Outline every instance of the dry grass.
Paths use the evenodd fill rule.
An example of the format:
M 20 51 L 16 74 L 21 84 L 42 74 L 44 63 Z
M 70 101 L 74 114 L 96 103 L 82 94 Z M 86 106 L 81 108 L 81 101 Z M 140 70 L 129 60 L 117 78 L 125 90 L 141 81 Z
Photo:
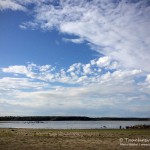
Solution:
M 0 129 L 0 150 L 82 150 L 121 150 L 145 150 L 150 148 L 150 146 L 141 146 L 143 147 L 135 146 L 120 146 L 120 142 L 119 139 L 122 138 L 128 138 L 133 139 L 137 138 L 144 139 L 142 138 L 150 139 L 150 130 L 58 130 L 38 129 Z

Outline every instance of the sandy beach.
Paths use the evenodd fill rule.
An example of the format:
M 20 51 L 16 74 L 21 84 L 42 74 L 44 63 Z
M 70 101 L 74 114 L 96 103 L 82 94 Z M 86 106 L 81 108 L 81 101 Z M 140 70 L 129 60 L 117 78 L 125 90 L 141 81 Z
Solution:
M 150 130 L 110 130 L 106 129 L 102 130 L 60 130 L 40 129 L 0 129 L 0 150 L 81 150 L 79 149 L 86 150 L 127 150 L 125 149 L 132 150 L 145 150 L 150 148 L 150 140 Z M 143 140 L 147 140 L 148 141 L 143 141 Z

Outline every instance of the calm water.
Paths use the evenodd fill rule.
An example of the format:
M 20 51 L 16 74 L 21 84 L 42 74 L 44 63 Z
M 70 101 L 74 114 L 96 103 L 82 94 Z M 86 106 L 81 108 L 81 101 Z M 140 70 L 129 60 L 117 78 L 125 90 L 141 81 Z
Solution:
M 150 125 L 150 121 L 45 121 L 41 122 L 27 121 L 2 121 L 4 122 L 0 122 L 0 128 L 33 128 L 50 129 L 102 129 L 100 128 L 104 129 L 106 128 L 113 129 L 118 129 L 121 125 L 123 129 L 124 128 L 127 126 L 140 125 L 145 125 L 143 124 Z

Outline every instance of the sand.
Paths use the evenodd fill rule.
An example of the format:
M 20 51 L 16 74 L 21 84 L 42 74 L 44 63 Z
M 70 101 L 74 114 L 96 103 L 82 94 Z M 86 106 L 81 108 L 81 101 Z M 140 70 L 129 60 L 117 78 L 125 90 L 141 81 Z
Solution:
M 125 129 L 119 130 L 113 129 L 115 130 L 107 130 L 109 129 L 99 130 L 60 130 L 38 129 L 0 129 L 0 150 L 146 150 L 150 149 L 150 136 L 150 130 L 127 130 Z M 137 139 L 138 140 L 142 140 L 144 141 L 138 141 L 133 141 Z M 142 139 L 148 140 L 146 142 Z

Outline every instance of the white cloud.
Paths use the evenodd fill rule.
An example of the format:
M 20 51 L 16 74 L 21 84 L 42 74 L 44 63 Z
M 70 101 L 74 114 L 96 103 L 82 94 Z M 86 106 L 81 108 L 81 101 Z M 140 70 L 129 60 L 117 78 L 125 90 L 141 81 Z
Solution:
M 36 82 L 30 79 L 25 78 L 21 78 L 7 77 L 3 77 L 5 78 L 1 78 L 0 81 L 0 90 L 6 91 L 6 92 L 10 90 L 21 90 L 25 89 L 30 90 L 28 89 L 32 90 L 36 90 L 41 89 L 48 87 L 49 84 L 41 82 L 37 82 L 36 80 Z
M 120 78 L 125 79 L 129 77 L 132 78 L 130 77 L 135 77 L 135 76 L 140 74 L 143 72 L 140 70 L 136 70 L 124 71 L 118 70 L 114 72 L 113 71 L 112 75 L 114 78 L 119 79 Z
M 31 63 L 32 64 L 10 66 L 5 68 L 1 68 L 3 74 L 7 73 L 4 77 L 0 79 L 0 104 L 6 108 L 12 108 L 12 111 L 18 113 L 15 106 L 19 106 L 25 110 L 25 108 L 30 108 L 31 114 L 40 110 L 47 110 L 50 115 L 52 110 L 58 114 L 72 114 L 73 112 L 80 112 L 80 115 L 92 113 L 96 115 L 101 115 L 106 114 L 110 116 L 113 113 L 123 115 L 122 112 L 123 112 L 130 116 L 144 116 L 150 114 L 149 108 L 150 86 L 150 67 L 148 63 L 150 60 L 150 47 L 149 43 L 150 39 L 150 31 L 149 27 L 150 21 L 150 7 L 147 0 L 144 1 L 140 0 L 135 1 L 127 0 L 123 1 L 111 0 L 96 0 L 92 1 L 84 0 L 65 0 L 57 1 L 58 5 L 52 0 L 42 0 L 38 1 L 34 0 L 27 0 L 23 1 L 17 0 L 8 0 L 0 2 L 0 9 L 22 10 L 23 11 L 29 9 L 28 5 L 33 4 L 33 10 L 30 10 L 34 17 L 34 20 L 30 20 L 20 25 L 20 28 L 27 29 L 27 28 L 36 29 L 39 27 L 45 30 L 51 30 L 55 28 L 61 32 L 66 34 L 75 35 L 76 39 L 67 39 L 64 37 L 63 41 L 78 43 L 85 41 L 96 51 L 103 54 L 105 56 L 92 60 L 88 64 L 76 63 L 67 68 L 61 69 L 57 71 L 56 67 L 49 65 L 49 64 L 41 66 Z M 0 109 L 0 113 L 4 113 L 4 109 Z M 13 77 L 5 77 L 9 74 Z
M 10 66 L 7 68 L 2 68 L 3 73 L 4 72 L 13 73 L 26 74 L 28 71 L 26 67 L 24 66 L 20 66 L 14 65 L 16 66 Z
M 111 57 L 106 56 L 104 57 L 100 57 L 99 59 L 96 63 L 98 66 L 103 67 L 109 66 L 111 61 L 110 58 Z
M 18 113 L 12 106 L 26 107 L 27 110 L 32 108 L 31 114 L 35 111 L 48 109 L 49 110 L 54 109 L 56 113 L 67 115 L 67 112 L 70 110 L 79 111 L 84 110 L 86 115 L 90 111 L 96 114 L 96 110 L 107 110 L 107 113 L 110 117 L 112 113 L 120 111 L 120 108 L 123 112 L 127 111 L 127 115 L 131 115 L 134 111 L 137 117 L 149 112 L 149 110 L 143 110 L 143 114 L 138 108 L 141 104 L 141 109 L 147 107 L 147 103 L 144 103 L 144 101 L 149 101 L 149 94 L 145 95 L 140 89 L 143 85 L 136 84 L 135 82 L 129 82 L 132 80 L 126 76 L 122 76 L 122 78 L 116 78 L 118 74 L 114 77 L 110 72 L 107 78 L 100 78 L 101 82 L 92 83 L 85 85 L 75 87 L 59 86 L 54 85 L 49 86 L 45 83 L 32 82 L 34 81 L 28 79 L 6 78 L 0 80 L 1 84 L 1 88 L 9 89 L 9 92 L 2 92 L 0 96 L 0 103 L 4 105 L 4 103 L 10 105 L 14 112 Z M 97 112 L 97 115 L 106 115 L 100 113 Z M 102 76 L 107 76 L 108 72 Z M 131 71 L 128 76 L 133 73 Z M 37 89 L 37 87 L 41 87 L 41 89 Z M 70 111 L 71 115 L 74 111 Z M 23 89 L 29 89 L 26 91 Z M 82 115 L 81 111 L 79 115 Z M 13 84 L 13 89 L 11 88 Z M 124 107 L 127 106 L 128 108 Z M 108 107 L 110 110 L 109 112 Z M 81 77 L 84 78 L 84 76 Z M 26 114 L 26 109 L 25 112 Z
M 26 66 L 20 65 L 10 66 L 6 68 L 1 68 L 2 71 L 6 73 L 12 73 L 16 75 L 17 74 L 21 74 L 26 76 L 30 78 L 37 78 L 38 80 L 38 76 L 40 79 L 40 75 L 45 74 L 46 76 L 48 72 L 49 73 L 55 70 L 55 67 L 53 67 L 50 65 L 37 66 L 36 64 L 30 63 Z
M 146 78 L 146 80 L 149 84 L 150 82 L 150 74 L 148 74 Z
M 135 101 L 140 104 L 143 101 L 147 101 L 150 93 L 148 92 L 149 90 L 147 80 L 148 82 L 148 76 L 140 70 L 122 70 L 118 68 L 113 70 L 109 69 L 109 65 L 111 65 L 113 61 L 107 61 L 105 56 L 100 59 L 95 59 L 86 64 L 77 63 L 72 65 L 66 69 L 60 69 L 57 73 L 54 69 L 55 67 L 48 65 L 39 66 L 33 63 L 26 66 L 10 66 L 7 68 L 2 68 L 3 73 L 10 73 L 14 74 L 18 73 L 18 77 L 7 77 L 0 79 L 0 102 L 15 106 L 19 105 L 21 107 L 33 108 L 33 110 L 42 109 L 51 109 L 55 108 L 55 112 L 66 112 L 71 109 L 78 110 L 86 110 L 95 112 L 98 109 L 105 109 L 110 108 L 116 112 L 120 109 L 126 111 L 123 105 L 128 105 L 130 112 L 127 113 L 131 115 L 131 113 L 136 111 L 136 105 L 132 106 Z M 139 79 L 145 77 L 145 83 Z M 22 78 L 21 75 L 25 75 L 29 78 Z M 148 106 L 144 102 L 141 107 Z M 35 76 L 30 77 L 29 74 L 35 74 Z M 140 81 L 136 81 L 137 77 Z M 111 112 L 107 114 L 111 115 Z M 99 65 L 101 63 L 104 65 Z M 139 115 L 138 110 L 137 113 Z M 101 69 L 101 71 L 98 70 Z
M 62 40 L 66 42 L 70 42 L 74 43 L 79 44 L 84 42 L 84 40 L 80 38 L 71 39 L 63 38 Z
M 83 72 L 86 74 L 92 74 L 91 65 L 92 64 L 87 64 L 83 66 Z
M 2 68 L 3 73 L 4 72 L 18 74 L 22 74 L 27 76 L 28 77 L 33 78 L 37 75 L 36 74 L 30 71 L 30 65 L 29 68 L 25 66 L 20 66 L 14 65 L 16 66 L 10 66 L 7 68 Z
M 42 73 L 43 72 L 51 70 L 51 71 L 55 69 L 52 67 L 50 66 L 52 65 L 43 65 L 45 66 L 40 66 L 39 69 Z
M 78 38 L 74 39 L 68 39 L 64 38 L 65 41 L 70 41 L 75 43 L 79 43 L 84 40 L 88 42 L 96 51 L 105 55 L 119 62 L 122 67 L 130 69 L 141 69 L 148 72 L 150 71 L 150 67 L 148 63 L 150 60 L 150 42 L 149 44 L 150 38 L 150 8 L 148 0 L 139 0 L 135 1 L 127 0 L 122 1 L 112 0 L 96 0 L 92 1 L 84 0 L 83 1 L 77 0 L 64 0 L 55 2 L 52 0 L 42 0 L 38 1 L 34 0 L 27 0 L 23 1 L 17 0 L 7 0 L 1 2 L 0 7 L 2 9 L 22 10 L 27 9 L 29 4 L 33 4 L 33 10 L 28 10 L 34 14 L 34 19 L 20 25 L 20 27 L 25 29 L 28 28 L 36 29 L 38 26 L 45 30 L 50 30 L 56 27 L 60 32 L 78 36 Z
M 16 0 L 1 0 L 0 3 L 0 10 L 10 9 L 15 11 L 18 10 L 22 11 L 26 11 L 26 8 L 22 5 L 16 2 L 14 1 Z
M 30 28 L 30 29 L 34 30 L 38 28 L 38 24 L 35 22 L 25 22 L 27 23 L 23 23 L 18 26 L 22 29 L 26 29 Z
M 63 0 L 59 1 L 57 7 L 53 2 L 49 3 L 41 3 L 41 5 L 35 4 L 34 13 L 35 18 L 32 23 L 38 25 L 45 30 L 50 30 L 54 27 L 58 29 L 61 32 L 69 34 L 78 36 L 78 39 L 66 39 L 67 41 L 71 41 L 75 43 L 79 43 L 83 40 L 88 41 L 96 51 L 110 57 L 115 60 L 119 61 L 122 67 L 131 68 L 142 69 L 149 72 L 150 71 L 150 67 L 148 63 L 150 60 L 150 43 L 149 45 L 150 37 L 150 26 L 149 28 L 150 20 L 150 8 L 149 4 L 147 0 L 142 1 L 142 0 L 133 1 L 127 0 L 123 1 L 105 0 L 98 0 L 92 1 L 82 0 L 84 1 L 76 0 Z
M 84 64 L 80 63 L 76 63 L 65 69 L 61 69 L 56 72 L 56 67 L 49 65 L 38 66 L 38 65 L 32 63 L 27 65 L 28 66 L 10 66 L 7 68 L 2 68 L 1 70 L 5 73 L 11 73 L 15 75 L 23 75 L 29 78 L 33 79 L 37 79 L 39 80 L 48 82 L 53 83 L 57 82 L 69 84 L 81 84 L 81 85 L 99 82 L 104 82 L 111 79 L 118 81 L 119 80 L 127 78 L 133 79 L 138 75 L 142 74 L 144 73 L 140 70 L 135 69 L 133 70 L 120 70 L 120 69 L 116 67 L 112 67 L 112 64 L 115 64 L 115 61 L 112 60 L 108 57 L 105 56 L 98 59 L 91 60 L 90 63 Z

